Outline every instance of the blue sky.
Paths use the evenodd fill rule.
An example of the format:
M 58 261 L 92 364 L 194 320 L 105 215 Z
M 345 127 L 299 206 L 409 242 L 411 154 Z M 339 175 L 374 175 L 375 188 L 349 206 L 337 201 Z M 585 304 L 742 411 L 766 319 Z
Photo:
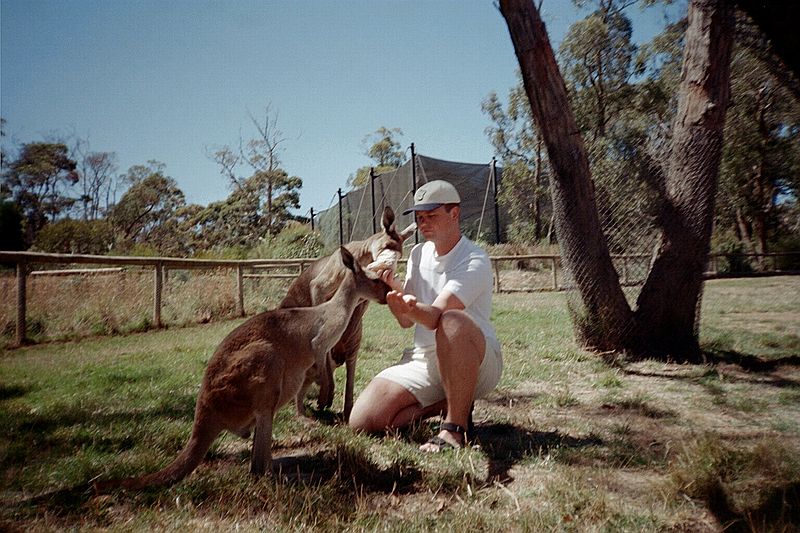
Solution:
M 225 198 L 230 191 L 216 164 L 206 156 L 207 149 L 256 136 L 248 114 L 262 116 L 268 104 L 278 115 L 278 127 L 286 140 L 280 157 L 287 172 L 303 179 L 300 214 L 326 209 L 354 170 L 369 163 L 362 140 L 380 127 L 401 128 L 404 149 L 414 142 L 418 153 L 437 158 L 475 163 L 490 162 L 494 152 L 483 131 L 490 123 L 479 107 L 491 90 L 504 97 L 515 82 L 517 63 L 504 21 L 491 0 L 342 1 L 70 0 L 0 0 L 0 113 L 6 120 L 6 145 L 75 134 L 90 141 L 92 151 L 115 151 L 121 171 L 154 158 L 166 165 L 166 173 L 176 179 L 189 202 L 205 204 Z M 578 12 L 570 0 L 543 0 L 542 14 L 555 47 L 571 24 L 589 12 Z M 665 8 L 633 9 L 634 39 L 644 43 L 664 27 Z

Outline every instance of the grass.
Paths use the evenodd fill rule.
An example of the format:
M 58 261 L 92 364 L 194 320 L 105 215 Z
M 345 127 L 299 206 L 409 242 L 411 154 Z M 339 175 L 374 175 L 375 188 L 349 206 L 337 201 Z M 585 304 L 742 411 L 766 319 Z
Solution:
M 192 422 L 194 402 L 205 365 L 215 346 L 240 320 L 137 333 L 42 344 L 0 353 L 0 529 L 40 530 L 85 529 L 344 530 L 433 531 L 586 531 L 739 530 L 788 531 L 800 529 L 800 369 L 796 360 L 800 327 L 800 280 L 793 278 L 710 281 L 703 302 L 702 341 L 710 357 L 706 365 L 674 365 L 651 361 L 610 366 L 574 344 L 563 294 L 497 295 L 493 319 L 503 346 L 506 368 L 499 389 L 476 405 L 476 443 L 472 448 L 433 457 L 419 454 L 415 448 L 434 432 L 435 421 L 383 436 L 358 435 L 334 421 L 333 412 L 317 413 L 318 422 L 302 424 L 287 407 L 277 415 L 274 450 L 282 474 L 257 480 L 247 475 L 250 443 L 227 433 L 218 439 L 200 468 L 173 487 L 95 497 L 86 489 L 88 480 L 144 473 L 166 464 L 186 442 Z M 379 369 L 396 361 L 410 334 L 394 326 L 386 308 L 372 305 L 365 318 L 365 334 L 357 375 L 357 393 Z M 340 409 L 343 371 L 339 369 L 335 407 Z

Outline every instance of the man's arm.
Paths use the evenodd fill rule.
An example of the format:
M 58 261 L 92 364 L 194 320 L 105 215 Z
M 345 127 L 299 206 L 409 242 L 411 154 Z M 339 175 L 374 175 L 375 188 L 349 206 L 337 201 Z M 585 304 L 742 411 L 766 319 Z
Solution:
M 463 310 L 464 306 L 460 299 L 449 291 L 442 292 L 431 305 L 419 303 L 413 295 L 405 294 L 399 290 L 394 290 L 387 294 L 387 304 L 400 325 L 405 328 L 409 327 L 414 324 L 420 324 L 428 329 L 433 330 L 437 329 L 441 315 L 445 311 L 451 309 Z

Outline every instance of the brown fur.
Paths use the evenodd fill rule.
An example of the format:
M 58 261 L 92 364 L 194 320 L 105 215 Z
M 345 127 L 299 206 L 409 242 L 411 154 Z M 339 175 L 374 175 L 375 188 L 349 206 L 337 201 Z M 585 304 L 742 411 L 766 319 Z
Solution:
M 140 477 L 100 482 L 94 485 L 98 493 L 118 487 L 134 489 L 177 482 L 196 468 L 217 436 L 224 430 L 246 436 L 255 425 L 250 470 L 252 474 L 261 475 L 272 466 L 271 447 L 273 418 L 276 411 L 295 397 L 306 386 L 308 370 L 323 361 L 332 347 L 341 337 L 356 307 L 365 299 L 385 303 L 388 286 L 375 275 L 361 268 L 350 253 L 343 248 L 335 257 L 341 265 L 342 281 L 330 300 L 315 307 L 279 309 L 258 314 L 235 329 L 221 342 L 208 364 L 196 404 L 194 423 L 190 440 L 174 461 L 160 471 Z
M 368 302 L 364 301 L 356 308 L 341 338 L 331 350 L 330 357 L 325 359 L 325 364 L 311 370 L 312 378 L 319 384 L 318 408 L 324 408 L 332 406 L 334 391 L 333 371 L 335 367 L 346 363 L 346 380 L 343 415 L 346 421 L 352 409 L 355 372 L 355 365 L 362 337 L 362 321 Z M 318 259 L 293 282 L 279 306 L 281 308 L 305 307 L 315 305 L 330 299 L 335 292 L 344 274 L 341 264 L 334 255 Z M 398 234 L 394 225 L 395 217 L 393 210 L 388 206 L 384 210 L 382 218 L 383 230 L 362 241 L 354 241 L 344 245 L 354 256 L 361 266 L 365 267 L 375 260 L 381 251 L 388 249 L 402 253 L 402 244 L 413 232 L 416 226 L 412 224 Z M 296 399 L 296 408 L 299 415 L 304 413 L 303 398 L 299 395 Z

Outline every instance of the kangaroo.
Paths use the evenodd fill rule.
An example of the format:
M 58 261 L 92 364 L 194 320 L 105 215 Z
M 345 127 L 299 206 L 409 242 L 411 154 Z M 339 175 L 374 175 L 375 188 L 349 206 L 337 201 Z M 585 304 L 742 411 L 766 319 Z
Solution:
M 369 302 L 365 301 L 356 307 L 344 332 L 323 363 L 310 371 L 310 375 L 319 386 L 318 409 L 332 406 L 334 393 L 334 368 L 346 363 L 346 381 L 344 399 L 343 417 L 346 422 L 352 410 L 356 361 L 362 337 L 362 321 Z M 306 307 L 320 304 L 333 296 L 345 273 L 340 261 L 333 254 L 319 259 L 310 265 L 290 286 L 278 308 Z M 395 251 L 395 262 L 402 254 L 402 244 L 416 230 L 416 224 L 412 223 L 401 232 L 397 232 L 395 226 L 395 215 L 391 207 L 385 206 L 382 216 L 382 230 L 362 241 L 354 241 L 344 245 L 354 256 L 360 265 L 369 269 L 380 270 L 379 255 L 387 251 Z M 299 415 L 305 414 L 303 402 L 305 389 L 296 399 L 296 410 Z
M 321 365 L 330 350 L 343 334 L 355 309 L 365 300 L 385 303 L 389 288 L 375 273 L 362 269 L 351 253 L 343 246 L 335 257 L 342 265 L 342 279 L 333 297 L 318 306 L 267 311 L 254 316 L 229 333 L 217 348 L 207 366 L 196 404 L 192 434 L 186 446 L 172 462 L 160 471 L 139 477 L 97 482 L 94 489 L 100 494 L 114 488 L 138 489 L 153 485 L 172 484 L 184 478 L 198 466 L 215 439 L 224 429 L 242 436 L 248 436 L 251 428 L 255 426 L 251 456 L 250 472 L 259 476 L 272 467 L 272 427 L 275 412 L 299 393 L 307 384 L 307 373 L 315 364 Z

